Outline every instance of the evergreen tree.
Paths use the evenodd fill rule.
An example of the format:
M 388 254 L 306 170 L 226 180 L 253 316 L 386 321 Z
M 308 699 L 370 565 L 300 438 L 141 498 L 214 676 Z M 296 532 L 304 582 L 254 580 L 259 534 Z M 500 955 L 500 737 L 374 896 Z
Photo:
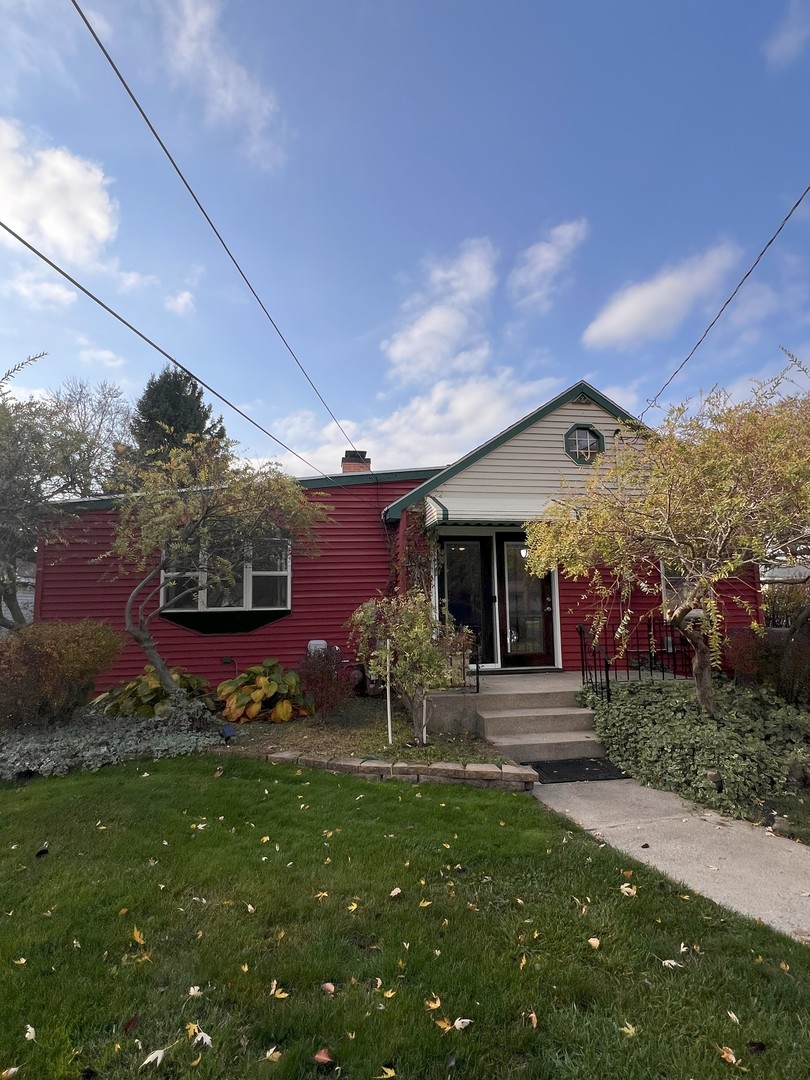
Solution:
M 145 389 L 136 405 L 130 429 L 135 442 L 136 457 L 142 460 L 165 460 L 172 449 L 182 446 L 188 434 L 218 440 L 226 438 L 222 417 L 212 418 L 212 407 L 204 402 L 202 389 L 194 379 L 181 370 L 167 366 L 157 375 L 150 376 Z

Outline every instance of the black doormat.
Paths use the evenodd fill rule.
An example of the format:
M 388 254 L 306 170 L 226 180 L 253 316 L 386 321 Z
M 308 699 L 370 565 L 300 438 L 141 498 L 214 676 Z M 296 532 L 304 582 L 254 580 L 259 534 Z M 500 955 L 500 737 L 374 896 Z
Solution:
M 611 780 L 628 778 L 626 774 L 606 758 L 582 758 L 553 761 L 531 762 L 530 766 L 538 773 L 540 783 L 547 784 L 586 781 Z

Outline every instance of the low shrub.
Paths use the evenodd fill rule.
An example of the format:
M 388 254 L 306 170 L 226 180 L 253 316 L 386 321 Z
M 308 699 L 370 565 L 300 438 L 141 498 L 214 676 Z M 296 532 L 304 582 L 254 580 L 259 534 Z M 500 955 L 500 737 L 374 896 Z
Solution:
M 735 630 L 729 637 L 724 649 L 725 664 L 741 682 L 752 682 L 767 686 L 780 697 L 793 704 L 810 706 L 810 638 L 807 633 L 799 634 L 792 639 L 787 630 L 767 630 L 764 635 L 751 630 Z
M 341 650 L 336 646 L 327 644 L 326 648 L 305 655 L 297 666 L 303 688 L 312 697 L 316 719 L 326 722 L 332 711 L 340 706 L 353 695 L 355 688 L 351 672 L 342 661 Z
M 720 679 L 715 686 L 719 719 L 712 720 L 698 710 L 694 685 L 689 682 L 619 684 L 612 687 L 611 705 L 594 699 L 595 730 L 612 761 L 644 784 L 674 791 L 725 812 L 747 814 L 770 795 L 783 790 L 792 764 L 810 761 L 810 714 L 783 701 L 769 690 L 746 690 Z
M 92 704 L 108 716 L 141 717 L 151 717 L 165 713 L 173 705 L 173 701 L 155 672 L 153 665 L 146 664 L 143 674 L 125 684 L 119 685 L 95 698 Z M 172 668 L 171 678 L 190 701 L 198 701 L 211 712 L 215 709 L 214 702 L 209 693 L 210 685 L 208 681 L 180 668 Z
M 0 781 L 18 781 L 36 776 L 61 776 L 76 770 L 94 771 L 105 765 L 118 763 L 133 758 L 157 759 L 201 751 L 222 743 L 218 718 L 205 711 L 206 722 L 202 723 L 195 710 L 199 702 L 189 701 L 173 708 L 169 724 L 164 716 L 112 716 L 90 706 L 76 710 L 71 717 L 55 724 L 41 724 L 0 730 Z
M 88 702 L 98 673 L 110 665 L 123 646 L 123 637 L 103 622 L 88 619 L 74 622 L 56 621 L 35 622 L 0 640 L 0 724 L 18 724 L 37 719 L 53 720 Z
M 217 688 L 217 698 L 225 703 L 223 718 L 232 722 L 243 723 L 259 718 L 268 719 L 276 723 L 288 721 L 296 717 L 311 716 L 315 712 L 312 697 L 302 692 L 299 675 L 293 670 L 285 671 L 275 658 L 267 658 L 259 665 L 252 666 L 234 678 L 220 683 Z

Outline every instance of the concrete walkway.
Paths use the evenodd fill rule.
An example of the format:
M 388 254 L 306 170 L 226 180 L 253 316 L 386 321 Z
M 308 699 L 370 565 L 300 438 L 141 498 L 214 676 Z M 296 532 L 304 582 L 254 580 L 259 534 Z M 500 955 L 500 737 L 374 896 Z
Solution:
M 771 834 L 766 828 L 725 818 L 711 811 L 695 806 L 670 793 L 644 787 L 632 779 L 608 781 L 534 785 L 533 794 L 540 802 L 571 820 L 617 849 L 661 871 L 703 896 L 810 944 L 810 848 Z

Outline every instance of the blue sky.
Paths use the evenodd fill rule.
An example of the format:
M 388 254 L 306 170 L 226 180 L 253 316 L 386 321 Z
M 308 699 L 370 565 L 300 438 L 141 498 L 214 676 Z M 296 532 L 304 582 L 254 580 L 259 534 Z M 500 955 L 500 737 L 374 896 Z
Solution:
M 93 0 L 86 12 L 318 388 L 354 442 L 379 469 L 449 463 L 582 377 L 637 414 L 677 366 L 810 178 L 810 0 L 621 3 L 460 0 Z M 0 0 L 0 217 L 321 470 L 333 473 L 347 444 L 244 287 L 67 0 Z M 18 394 L 56 386 L 69 375 L 120 382 L 134 399 L 163 360 L 5 236 L 0 239 L 0 368 L 45 349 L 49 356 L 18 379 Z M 718 383 L 743 394 L 746 381 L 780 369 L 783 345 L 810 363 L 810 195 L 666 397 L 674 401 Z M 227 410 L 226 425 L 248 455 L 276 457 L 298 475 L 309 471 Z

